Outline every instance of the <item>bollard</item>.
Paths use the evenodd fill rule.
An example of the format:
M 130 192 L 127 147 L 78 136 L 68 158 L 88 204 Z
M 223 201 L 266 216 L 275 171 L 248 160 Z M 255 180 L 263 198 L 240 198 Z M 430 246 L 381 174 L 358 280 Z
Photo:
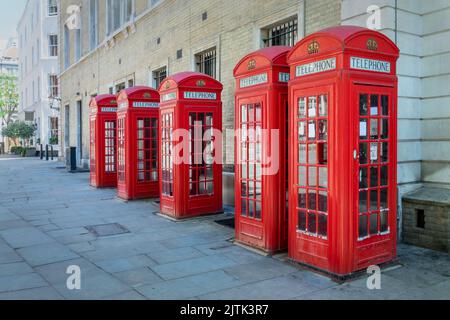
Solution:
M 54 159 L 53 150 L 54 152 L 53 147 L 53 145 L 51 145 L 50 148 L 50 153 L 51 161 L 55 160 Z
M 49 147 L 47 143 L 46 148 L 46 161 L 49 161 Z
M 40 144 L 40 159 L 43 160 L 44 155 L 43 150 L 43 146 L 44 145 Z

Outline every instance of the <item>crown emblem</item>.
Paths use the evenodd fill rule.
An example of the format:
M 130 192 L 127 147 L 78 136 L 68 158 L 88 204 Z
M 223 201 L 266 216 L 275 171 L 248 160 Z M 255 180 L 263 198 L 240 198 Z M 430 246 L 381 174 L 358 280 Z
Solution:
M 320 45 L 319 44 L 317 41 L 312 41 L 308 46 L 307 48 L 308 54 L 315 54 L 319 52 Z
M 248 64 L 248 70 L 252 70 L 256 68 L 256 60 L 253 59 L 249 61 Z
M 147 99 L 151 98 L 151 94 L 147 92 L 143 94 L 143 97 Z
M 377 51 L 378 47 L 378 43 L 373 39 L 368 39 L 367 44 L 367 49 L 368 49 L 372 51 Z
M 206 85 L 205 81 L 203 80 L 198 80 L 196 84 L 198 87 L 205 87 Z

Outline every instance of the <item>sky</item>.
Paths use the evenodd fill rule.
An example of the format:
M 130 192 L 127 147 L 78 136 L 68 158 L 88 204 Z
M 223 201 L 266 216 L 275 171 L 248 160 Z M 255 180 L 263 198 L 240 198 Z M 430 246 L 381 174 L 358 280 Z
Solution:
M 0 0 L 0 51 L 3 50 L 9 38 L 16 35 L 16 29 L 17 25 L 25 7 L 27 0 Z

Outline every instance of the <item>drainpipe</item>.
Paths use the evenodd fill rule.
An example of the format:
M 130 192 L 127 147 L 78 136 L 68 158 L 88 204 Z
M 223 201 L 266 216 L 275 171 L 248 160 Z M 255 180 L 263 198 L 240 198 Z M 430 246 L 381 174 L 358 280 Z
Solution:
M 395 44 L 397 45 L 398 26 L 398 0 L 395 0 Z

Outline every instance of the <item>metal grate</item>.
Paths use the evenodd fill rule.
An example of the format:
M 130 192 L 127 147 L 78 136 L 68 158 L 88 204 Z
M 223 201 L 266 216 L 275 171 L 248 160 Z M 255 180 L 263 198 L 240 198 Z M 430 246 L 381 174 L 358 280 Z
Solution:
M 267 29 L 268 33 L 268 37 L 265 39 L 263 39 L 265 47 L 278 46 L 294 46 L 297 41 L 298 37 L 298 23 L 297 19 L 294 19 Z
M 202 53 L 196 55 L 196 57 L 197 71 L 208 75 L 214 78 L 216 78 L 216 49 L 214 48 L 209 50 Z
M 95 235 L 99 237 L 103 237 L 117 235 L 129 233 L 131 232 L 125 228 L 125 227 L 121 225 L 116 223 L 111 223 L 113 224 L 109 224 L 90 226 L 86 226 L 85 228 L 90 232 Z

